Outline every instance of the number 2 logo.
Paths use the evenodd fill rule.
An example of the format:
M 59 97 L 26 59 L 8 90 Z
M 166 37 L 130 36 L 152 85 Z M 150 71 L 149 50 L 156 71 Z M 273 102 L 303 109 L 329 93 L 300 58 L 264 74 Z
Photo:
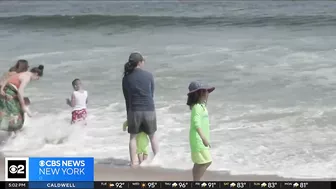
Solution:
M 23 165 L 17 165 L 19 166 L 13 165 L 12 164 L 9 168 L 9 172 L 12 174 L 24 174 L 24 169 L 25 169 Z

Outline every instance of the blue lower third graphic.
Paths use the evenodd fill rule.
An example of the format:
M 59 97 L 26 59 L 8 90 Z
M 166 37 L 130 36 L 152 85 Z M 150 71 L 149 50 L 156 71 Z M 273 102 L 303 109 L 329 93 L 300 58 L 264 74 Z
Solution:
M 79 189 L 93 189 L 94 187 L 94 182 L 29 182 L 29 188 L 34 189 L 44 189 L 49 188 L 66 189 L 70 188 Z
M 42 181 L 46 182 L 51 181 L 66 182 L 89 181 L 93 183 L 94 179 L 94 159 L 85 157 L 41 157 L 37 158 L 33 157 L 34 158 L 29 158 L 29 181 Z M 62 188 L 61 186 L 57 188 Z

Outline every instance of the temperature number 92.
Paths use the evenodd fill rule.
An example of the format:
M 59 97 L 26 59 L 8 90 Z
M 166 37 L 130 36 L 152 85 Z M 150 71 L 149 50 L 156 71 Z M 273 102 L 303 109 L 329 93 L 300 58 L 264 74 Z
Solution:
M 115 183 L 116 188 L 121 188 L 119 189 L 123 188 L 124 184 L 125 183 L 116 182 L 118 183 Z

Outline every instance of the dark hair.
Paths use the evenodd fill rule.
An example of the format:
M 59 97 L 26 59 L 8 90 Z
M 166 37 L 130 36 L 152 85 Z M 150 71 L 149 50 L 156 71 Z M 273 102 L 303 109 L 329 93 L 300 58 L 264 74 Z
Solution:
M 35 73 L 40 77 L 44 76 L 43 75 L 44 66 L 42 65 L 37 66 L 39 67 L 35 67 L 30 70 L 32 73 Z
M 72 86 L 75 87 L 75 85 L 76 85 L 78 81 L 79 81 L 81 80 L 77 78 L 72 81 Z
M 138 63 L 144 61 L 144 60 L 143 56 L 139 53 L 131 53 L 129 57 L 129 59 L 127 63 L 125 63 L 124 68 L 124 76 L 131 74 L 138 65 Z
M 19 59 L 21 60 L 18 60 L 16 64 L 8 70 L 10 71 L 8 72 L 16 72 L 18 73 L 25 72 L 27 71 L 29 66 L 28 65 L 28 61 L 23 59 Z
M 194 105 L 201 102 L 202 95 L 202 93 L 203 95 L 205 90 L 199 90 L 197 91 L 192 93 L 188 95 L 187 103 L 185 103 L 189 106 L 190 110 L 191 110 Z
M 124 76 L 131 74 L 137 66 L 139 64 L 136 62 L 127 62 L 126 64 L 125 62 L 124 69 Z

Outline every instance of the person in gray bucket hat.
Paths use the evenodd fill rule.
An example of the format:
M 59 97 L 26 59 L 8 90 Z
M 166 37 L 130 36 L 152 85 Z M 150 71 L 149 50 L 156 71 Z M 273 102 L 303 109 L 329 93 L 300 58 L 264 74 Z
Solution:
M 210 127 L 208 111 L 207 112 L 206 104 L 208 100 L 208 95 L 215 90 L 215 87 L 212 87 L 202 82 L 198 81 L 194 81 L 189 84 L 189 88 L 187 104 L 191 111 L 191 119 L 189 135 L 189 140 L 191 152 L 191 158 L 194 164 L 192 171 L 193 179 L 195 181 L 200 181 L 208 167 L 211 165 L 212 161 L 210 150 Z
M 200 81 L 194 81 L 190 83 L 188 88 L 189 90 L 188 95 L 202 89 L 207 90 L 209 94 L 210 93 L 213 92 L 215 89 L 215 87 L 212 87 L 207 84 L 204 83 Z

